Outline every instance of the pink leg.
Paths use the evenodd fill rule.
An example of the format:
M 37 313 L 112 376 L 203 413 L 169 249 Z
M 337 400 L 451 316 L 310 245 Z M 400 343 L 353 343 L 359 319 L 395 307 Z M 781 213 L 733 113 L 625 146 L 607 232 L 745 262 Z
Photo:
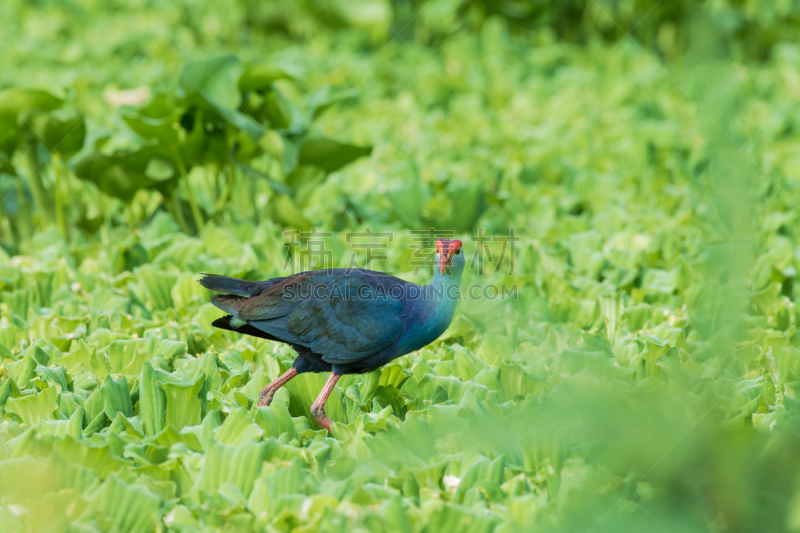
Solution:
M 275 380 L 263 388 L 259 396 L 258 406 L 260 407 L 269 406 L 276 391 L 282 386 L 298 374 L 293 367 Z
M 341 377 L 341 375 L 337 375 L 332 373 L 318 396 L 312 405 L 310 410 L 316 421 L 330 433 L 332 421 L 325 415 L 324 406 L 336 384 Z

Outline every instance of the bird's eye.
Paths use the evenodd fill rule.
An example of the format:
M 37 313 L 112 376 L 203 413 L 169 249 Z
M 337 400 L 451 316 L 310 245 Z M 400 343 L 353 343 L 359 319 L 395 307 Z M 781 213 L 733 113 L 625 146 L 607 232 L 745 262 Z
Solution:
M 461 253 L 461 249 L 457 249 L 455 252 L 455 255 L 460 255 Z

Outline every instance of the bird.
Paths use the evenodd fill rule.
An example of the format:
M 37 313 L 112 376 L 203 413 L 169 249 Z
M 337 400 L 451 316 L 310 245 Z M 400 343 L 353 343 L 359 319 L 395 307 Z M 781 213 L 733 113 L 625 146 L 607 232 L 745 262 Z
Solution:
M 315 420 L 330 433 L 332 421 L 325 414 L 325 403 L 342 375 L 369 373 L 397 358 L 423 348 L 441 336 L 451 323 L 459 300 L 462 276 L 466 262 L 459 239 L 437 239 L 434 276 L 428 285 L 418 285 L 386 273 L 358 268 L 336 268 L 309 271 L 263 281 L 248 281 L 221 275 L 203 274 L 199 282 L 205 288 L 222 294 L 212 296 L 211 303 L 228 314 L 213 321 L 214 327 L 290 345 L 298 353 L 291 368 L 260 390 L 258 407 L 269 406 L 276 391 L 297 375 L 308 372 L 330 372 L 330 376 L 309 410 Z

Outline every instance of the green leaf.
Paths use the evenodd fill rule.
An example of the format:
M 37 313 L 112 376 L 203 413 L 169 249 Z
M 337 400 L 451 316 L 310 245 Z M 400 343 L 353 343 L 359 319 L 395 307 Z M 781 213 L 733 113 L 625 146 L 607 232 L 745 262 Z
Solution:
M 386 197 L 391 203 L 398 218 L 409 228 L 416 228 L 420 226 L 421 222 L 423 209 L 427 200 L 427 192 L 422 186 L 420 181 L 418 172 L 414 168 L 411 172 L 410 179 L 404 180 L 394 188 L 386 191 Z
M 101 385 L 100 390 L 104 400 L 104 411 L 109 420 L 114 420 L 119 412 L 127 418 L 133 417 L 133 409 L 128 381 L 123 377 L 113 380 L 109 374 Z
M 257 481 L 247 502 L 248 508 L 253 512 L 259 514 L 273 515 L 278 514 L 287 503 L 286 499 L 293 496 L 298 496 L 306 477 L 299 461 L 293 461 L 291 465 Z M 305 497 L 301 494 L 300 504 Z
M 205 383 L 206 375 L 200 372 L 193 381 L 157 382 L 164 394 L 166 403 L 165 424 L 171 426 L 178 431 L 187 426 L 192 426 L 200 424 L 202 416 L 202 406 L 198 397 Z
M 161 338 L 159 337 L 152 337 L 150 345 L 150 358 L 161 357 L 167 361 L 172 361 L 179 358 L 187 353 L 187 347 L 186 342 Z
M 308 103 L 309 113 L 313 120 L 317 118 L 325 111 L 334 105 L 341 102 L 353 99 L 358 95 L 358 90 L 354 88 L 343 88 L 332 86 L 325 86 L 316 90 L 309 96 Z
M 47 92 L 33 89 L 11 88 L 0 92 L 0 114 L 11 114 L 16 115 L 21 112 L 31 110 L 36 110 L 44 112 L 49 112 L 60 108 L 65 101 Z
M 471 230 L 488 207 L 487 201 L 482 182 L 475 183 L 469 182 L 451 182 L 447 189 L 447 194 L 449 201 L 450 211 L 443 223 L 445 227 L 451 228 L 457 232 L 465 232 Z M 434 222 L 441 220 L 438 214 Z
M 289 129 L 293 122 L 294 116 L 294 109 L 292 105 L 277 88 L 273 88 L 265 97 L 265 106 L 266 116 L 270 123 L 270 127 L 277 130 L 282 130 Z
M 108 357 L 113 373 L 135 376 L 140 373 L 143 363 L 149 359 L 148 346 L 148 341 L 143 339 L 127 339 L 113 341 L 108 348 Z
M 610 367 L 610 363 L 606 354 L 600 351 L 592 352 L 567 349 L 562 352 L 559 356 L 561 367 L 563 371 L 573 375 L 578 373 L 585 369 L 590 369 L 594 375 L 601 375 L 606 374 Z
M 240 105 L 241 97 L 239 90 L 239 80 L 242 75 L 244 68 L 237 57 L 232 55 L 225 55 L 213 58 L 197 61 L 192 59 L 183 63 L 179 71 L 178 80 L 179 93 L 182 97 L 192 93 L 197 93 L 207 100 L 223 108 L 236 109 Z
M 0 386 L 0 413 L 4 412 L 6 403 L 16 391 L 16 395 L 19 395 L 19 388 L 15 384 L 14 379 L 7 379 Z
M 68 436 L 53 443 L 53 449 L 71 464 L 77 465 L 94 471 L 97 476 L 101 478 L 106 478 L 112 472 L 117 471 L 125 467 L 125 463 L 121 460 L 111 454 L 108 444 L 97 442 L 87 442 Z M 103 412 L 101 416 L 105 416 Z
M 283 79 L 294 79 L 295 75 L 290 72 L 285 68 L 270 64 L 259 64 L 246 67 L 239 81 L 239 88 L 242 93 L 250 91 L 263 91 L 269 89 L 276 80 Z
M 55 418 L 58 408 L 58 401 L 60 394 L 59 388 L 52 386 L 39 393 L 15 398 L 9 398 L 6 403 L 5 410 L 18 416 L 27 425 L 32 426 L 43 420 Z
M 176 127 L 180 121 L 181 115 L 180 111 L 176 110 L 165 116 L 151 117 L 142 114 L 147 110 L 141 109 L 136 111 L 130 110 L 121 112 L 122 118 L 131 130 L 146 140 L 156 140 L 168 146 L 178 146 L 179 142 L 179 129 Z
M 266 214 L 282 226 L 295 229 L 306 230 L 311 228 L 311 223 L 307 221 L 300 209 L 289 196 L 280 194 L 273 197 L 267 206 Z
M 61 365 L 57 365 L 53 368 L 41 365 L 36 366 L 36 373 L 46 381 L 59 386 L 62 392 L 67 392 L 68 388 L 65 368 Z
M 216 110 L 227 122 L 245 133 L 253 141 L 257 141 L 265 132 L 264 128 L 251 117 L 239 111 L 218 105 L 213 105 Z
M 439 376 L 432 374 L 426 374 L 420 382 L 417 391 L 417 399 L 420 400 L 432 397 L 436 388 L 441 387 L 446 394 L 447 398 L 459 403 L 467 391 L 472 391 L 480 401 L 495 401 L 497 398 L 497 393 L 482 385 L 470 382 L 462 382 L 456 378 Z
M 83 116 L 77 112 L 62 118 L 47 114 L 38 114 L 30 120 L 30 124 L 39 141 L 43 143 L 48 152 L 56 152 L 66 159 L 80 151 L 83 146 L 86 135 L 86 128 Z
M 361 157 L 369 156 L 372 151 L 372 147 L 362 147 L 341 143 L 331 139 L 321 137 L 306 140 L 300 148 L 298 160 L 300 165 L 310 165 L 322 168 L 325 172 L 330 173 L 335 171 L 355 160 Z
M 154 189 L 164 194 L 169 194 L 174 186 L 179 174 L 173 161 L 173 154 L 161 146 L 146 146 L 131 152 L 118 152 L 110 156 L 97 152 L 88 153 L 75 163 L 76 174 L 81 178 L 95 183 L 102 192 L 125 201 L 129 202 L 139 189 Z M 154 168 L 163 169 L 167 167 L 171 168 L 173 172 L 154 172 Z
M 271 405 L 267 407 L 258 408 L 254 416 L 255 421 L 264 431 L 264 437 L 280 438 L 284 441 L 292 440 L 297 437 L 297 430 L 294 424 L 290 413 L 286 405 L 279 401 L 280 391 L 275 397 Z
M 33 355 L 33 351 L 29 351 L 23 358 L 17 361 L 6 363 L 5 366 L 11 379 L 21 388 L 26 388 L 29 381 L 34 378 L 36 374 L 37 362 Z
M 103 525 L 103 530 L 112 527 L 117 531 L 136 532 L 145 532 L 152 531 L 155 526 L 161 504 L 158 496 L 140 486 L 126 484 L 117 475 L 112 474 L 92 497 L 86 509 L 81 516 L 79 521 L 87 524 L 94 520 Z
M 502 484 L 505 464 L 505 458 L 501 455 L 491 462 L 488 458 L 481 457 L 471 465 L 467 471 L 461 478 L 456 494 L 456 499 L 463 502 L 466 493 L 480 482 L 487 481 L 497 485 Z
M 141 287 L 140 292 L 145 292 L 148 296 L 148 303 L 150 307 L 155 310 L 163 310 L 173 307 L 174 303 L 171 296 L 173 288 L 178 278 L 176 274 L 159 270 L 148 264 L 139 268 L 137 272 Z
M 198 498 L 202 493 L 214 491 L 224 483 L 231 482 L 247 497 L 250 493 L 256 478 L 259 476 L 267 449 L 267 443 L 250 441 L 238 446 L 232 446 L 216 442 L 206 453 L 203 465 L 191 491 L 194 498 Z
M 254 440 L 259 440 L 264 431 L 253 421 L 245 407 L 233 409 L 227 417 L 224 423 L 214 431 L 215 438 L 218 442 L 235 446 Z

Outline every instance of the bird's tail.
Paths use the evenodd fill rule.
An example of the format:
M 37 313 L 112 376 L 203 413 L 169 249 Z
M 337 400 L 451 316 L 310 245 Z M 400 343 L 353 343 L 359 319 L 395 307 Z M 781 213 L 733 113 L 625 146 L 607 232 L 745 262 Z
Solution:
M 198 281 L 202 286 L 212 291 L 238 295 L 243 296 L 252 296 L 260 294 L 264 290 L 271 284 L 270 282 L 248 281 L 226 276 L 211 274 L 203 274 L 203 277 Z
M 230 315 L 226 315 L 228 316 L 221 317 L 213 321 L 211 325 L 217 328 L 224 329 L 232 331 L 236 331 L 235 325 L 230 322 L 234 317 Z
M 220 309 L 228 313 L 234 317 L 238 317 L 239 310 L 244 303 L 249 299 L 246 297 L 230 294 L 224 295 L 216 295 L 211 298 L 211 303 Z
M 218 328 L 236 332 L 274 341 L 281 341 L 265 332 L 256 328 L 249 324 L 230 315 L 228 315 L 217 319 L 212 322 L 212 326 Z

